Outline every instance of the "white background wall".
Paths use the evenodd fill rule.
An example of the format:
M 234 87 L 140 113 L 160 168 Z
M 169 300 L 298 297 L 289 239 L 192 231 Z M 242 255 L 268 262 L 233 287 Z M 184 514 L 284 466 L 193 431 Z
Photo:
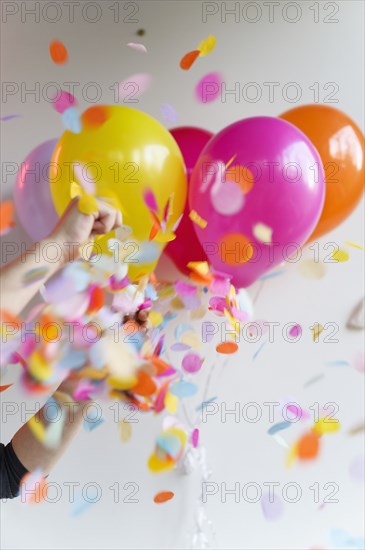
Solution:
M 277 115 L 295 105 L 285 100 L 285 84 L 294 81 L 303 93 L 299 103 L 313 103 L 313 84 L 318 82 L 321 102 L 332 88 L 325 89 L 326 83 L 334 82 L 338 89 L 336 106 L 349 114 L 362 128 L 364 85 L 364 5 L 362 1 L 319 2 L 319 23 L 314 22 L 313 2 L 302 1 L 294 7 L 283 1 L 275 10 L 274 21 L 269 21 L 269 7 L 259 1 L 263 13 L 256 23 L 248 23 L 241 14 L 237 23 L 231 15 L 224 24 L 220 2 L 215 3 L 220 12 L 203 23 L 201 1 L 137 1 L 136 22 L 115 22 L 110 1 L 97 2 L 102 16 L 94 25 L 81 16 L 81 7 L 91 2 L 76 2 L 74 22 L 70 24 L 66 2 L 58 1 L 60 20 L 54 24 L 47 21 L 56 15 L 51 5 L 37 23 L 32 15 L 21 16 L 21 4 L 31 9 L 36 2 L 2 2 L 20 8 L 18 13 L 3 20 L 1 45 L 2 79 L 30 89 L 39 83 L 41 94 L 49 82 L 80 82 L 78 90 L 95 81 L 103 93 L 100 102 L 113 103 L 113 93 L 108 87 L 136 72 L 150 72 L 154 83 L 136 106 L 162 121 L 160 104 L 171 103 L 179 114 L 178 125 L 195 125 L 215 132 L 241 118 L 257 115 Z M 228 408 L 254 401 L 262 407 L 262 420 L 253 424 L 228 417 L 224 424 L 217 414 L 202 426 L 201 438 L 213 470 L 212 481 L 219 484 L 279 482 L 293 481 L 301 485 L 303 496 L 296 504 L 285 503 L 284 515 L 276 522 L 267 522 L 258 504 L 236 503 L 231 495 L 224 504 L 219 493 L 208 500 L 208 511 L 216 530 L 218 547 L 252 549 L 331 547 L 330 530 L 340 528 L 356 536 L 363 535 L 363 489 L 349 477 L 349 466 L 362 452 L 362 434 L 351 436 L 347 432 L 363 421 L 363 374 L 350 367 L 329 367 L 325 362 L 342 359 L 352 363 L 363 346 L 363 335 L 344 328 L 351 310 L 362 296 L 363 251 L 351 248 L 349 263 L 326 265 L 327 275 L 320 280 L 303 279 L 298 264 L 287 265 L 283 276 L 265 281 L 255 305 L 255 318 L 283 323 L 296 320 L 305 328 L 301 342 L 290 346 L 278 333 L 274 342 L 265 346 L 254 362 L 258 344 L 244 344 L 224 368 L 217 364 L 217 377 L 213 380 L 210 395 L 218 395 L 217 403 L 226 402 Z M 199 489 L 198 475 L 187 477 L 174 472 L 153 477 L 147 470 L 146 462 L 162 419 L 139 415 L 130 442 L 122 444 L 107 404 L 101 404 L 108 421 L 92 433 L 81 433 L 49 478 L 61 486 L 61 500 L 32 507 L 11 500 L 2 505 L 1 546 L 8 549 L 62 548 L 188 548 L 195 504 Z M 286 450 L 266 434 L 270 424 L 264 402 L 284 400 L 290 397 L 307 409 L 314 403 L 337 402 L 342 432 L 325 438 L 320 458 L 307 465 L 295 464 L 291 470 L 285 468 Z M 20 163 L 33 147 L 62 133 L 61 119 L 43 97 L 23 96 L 19 93 L 3 99 L 2 116 L 21 113 L 22 117 L 2 124 L 2 161 Z M 193 90 L 198 79 L 211 70 L 221 71 L 230 90 L 238 82 L 241 90 L 247 82 L 255 82 L 262 88 L 262 98 L 256 103 L 228 98 L 203 106 L 195 101 Z M 83 486 L 91 481 L 101 484 L 102 499 L 78 518 L 71 517 L 66 482 L 78 482 Z M 347 221 L 320 241 L 342 243 L 347 240 L 363 243 L 363 210 L 359 207 Z M 217 47 L 213 54 L 199 61 L 188 73 L 179 70 L 179 58 L 211 33 L 217 36 Z M 309 327 L 315 322 L 339 324 L 338 343 L 312 343 Z M 330 492 L 322 490 L 326 481 L 339 484 L 338 503 L 319 508 L 309 487 L 318 481 L 322 497 Z M 139 484 L 138 503 L 114 502 L 110 485 L 130 482 Z M 49 42 L 56 37 L 68 46 L 71 61 L 61 68 L 52 64 L 48 52 Z M 1 440 L 6 443 L 21 423 L 20 412 L 2 423 Z M 159 507 L 152 502 L 155 492 L 166 489 L 175 491 L 175 500 Z M 211 347 L 204 349 L 205 367 L 201 383 L 216 360 Z M 295 441 L 305 427 L 294 425 L 282 435 L 289 444 Z M 126 48 L 129 41 L 142 41 L 148 48 L 147 56 Z M 23 399 L 15 387 L 1 395 L 3 403 Z M 266 82 L 279 82 L 274 101 L 270 103 Z M 13 177 L 2 183 L 3 198 L 12 195 Z M 27 240 L 19 226 L 6 239 Z M 167 259 L 160 270 L 175 277 L 171 263 Z M 323 378 L 313 385 L 303 387 L 310 378 L 323 373 Z M 80 91 L 76 94 L 82 109 L 90 105 Z M 302 11 L 296 24 L 284 20 L 293 17 L 298 8 Z M 133 8 L 123 9 L 125 2 L 120 2 L 122 20 Z M 248 291 L 253 298 L 261 287 L 256 283 Z M 147 31 L 143 39 L 134 35 L 141 27 Z M 96 12 L 89 6 L 86 17 L 93 18 Z M 326 16 L 339 22 L 323 23 Z M 234 2 L 226 2 L 227 10 L 234 6 Z M 200 404 L 201 393 L 193 403 Z M 245 9 L 246 2 L 240 2 L 239 7 Z

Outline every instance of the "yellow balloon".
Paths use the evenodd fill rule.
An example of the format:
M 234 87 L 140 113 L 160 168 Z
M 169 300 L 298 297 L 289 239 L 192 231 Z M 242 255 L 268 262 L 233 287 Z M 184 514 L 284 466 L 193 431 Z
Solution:
M 120 106 L 92 106 L 81 115 L 82 129 L 80 133 L 65 131 L 55 148 L 50 166 L 50 186 L 54 203 L 59 216 L 63 213 L 77 189 L 90 196 L 90 184 L 95 196 L 108 200 L 122 212 L 124 225 L 128 226 L 123 232 L 128 235 L 128 227 L 133 231 L 118 249 L 118 254 L 129 266 L 129 277 L 134 281 L 153 270 L 163 249 L 171 238 L 174 226 L 184 209 L 187 190 L 187 183 L 184 162 L 179 148 L 169 131 L 153 118 L 145 113 L 128 107 Z M 116 249 L 111 252 L 108 247 L 108 239 L 118 236 L 118 230 L 115 236 L 113 232 L 97 240 L 94 246 L 94 252 L 112 254 L 116 257 Z M 163 219 L 168 209 L 169 213 L 165 225 Z M 146 203 L 152 207 L 153 215 Z M 162 220 L 161 228 L 157 228 Z

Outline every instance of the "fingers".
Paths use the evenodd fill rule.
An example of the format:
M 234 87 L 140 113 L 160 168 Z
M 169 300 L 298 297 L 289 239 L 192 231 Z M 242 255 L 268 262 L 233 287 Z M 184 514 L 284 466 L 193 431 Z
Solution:
M 98 199 L 97 202 L 99 209 L 94 222 L 93 227 L 93 234 L 106 234 L 122 225 L 122 217 L 121 212 L 115 209 L 104 201 Z

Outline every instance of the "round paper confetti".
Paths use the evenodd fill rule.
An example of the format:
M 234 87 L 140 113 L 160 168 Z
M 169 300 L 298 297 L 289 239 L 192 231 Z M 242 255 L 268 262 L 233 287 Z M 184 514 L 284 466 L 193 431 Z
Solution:
M 253 187 L 254 183 L 254 178 L 252 172 L 247 167 L 238 165 L 230 166 L 228 162 L 225 172 L 225 180 L 235 182 L 240 188 L 242 192 L 246 194 L 250 192 Z
M 194 50 L 184 55 L 180 62 L 180 68 L 184 70 L 189 70 L 200 54 L 200 50 Z
M 53 101 L 53 106 L 54 108 L 58 113 L 63 114 L 65 110 L 76 105 L 76 101 L 74 96 L 68 92 L 62 90 L 55 98 Z
M 200 56 L 205 56 L 209 54 L 215 48 L 216 44 L 216 38 L 214 35 L 210 35 L 199 44 L 198 49 L 200 53 Z
M 50 54 L 51 58 L 55 64 L 63 64 L 67 62 L 68 58 L 68 53 L 66 48 L 62 42 L 58 41 L 52 41 L 50 45 Z
M 297 444 L 297 453 L 300 459 L 304 460 L 308 460 L 313 459 L 318 455 L 319 449 L 319 436 L 314 432 L 308 432 L 300 438 Z
M 349 259 L 349 254 L 346 250 L 342 249 L 338 249 L 331 254 L 332 259 L 340 263 L 347 262 Z
M 204 104 L 212 102 L 218 99 L 220 95 L 222 80 L 221 73 L 213 72 L 206 75 L 200 80 L 196 86 L 195 90 L 195 94 L 196 98 L 199 102 Z
M 189 353 L 183 358 L 182 363 L 182 367 L 186 372 L 190 373 L 194 373 L 198 372 L 201 368 L 203 362 L 200 356 L 194 353 Z
M 316 261 L 309 259 L 299 262 L 299 268 L 300 272 L 305 278 L 312 279 L 320 279 L 324 277 L 326 273 L 326 267 L 324 263 L 320 261 Z
M 222 342 L 216 346 L 216 350 L 218 353 L 225 354 L 231 354 L 235 353 L 238 349 L 238 347 L 237 343 L 233 342 Z
M 108 120 L 109 116 L 109 111 L 108 107 L 96 105 L 88 109 L 83 113 L 82 118 L 83 125 L 88 129 L 93 128 L 97 128 L 104 124 Z
M 174 497 L 174 493 L 170 491 L 164 491 L 157 493 L 154 498 L 154 502 L 158 504 L 166 502 L 170 500 Z

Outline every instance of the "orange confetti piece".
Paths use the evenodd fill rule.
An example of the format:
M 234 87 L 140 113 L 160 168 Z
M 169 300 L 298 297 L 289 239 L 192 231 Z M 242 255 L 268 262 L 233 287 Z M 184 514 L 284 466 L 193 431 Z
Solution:
M 243 193 L 246 194 L 250 192 L 254 184 L 254 180 L 252 172 L 248 168 L 238 165 L 228 168 L 226 166 L 225 179 L 227 181 L 231 181 L 236 183 L 240 188 Z
M 92 290 L 90 298 L 90 302 L 88 308 L 87 313 L 97 312 L 98 311 L 104 306 L 105 300 L 104 292 L 103 288 L 97 286 Z
M 158 504 L 166 502 L 170 500 L 175 496 L 173 492 L 169 491 L 162 491 L 158 493 L 157 493 L 154 498 L 154 502 Z
M 66 48 L 62 42 L 58 41 L 52 41 L 50 45 L 50 54 L 52 61 L 56 64 L 63 64 L 67 62 L 68 60 L 68 53 Z
M 194 50 L 190 52 L 189 52 L 185 55 L 183 57 L 180 62 L 180 68 L 184 70 L 189 70 L 200 54 L 200 50 Z
M 14 384 L 10 384 L 6 385 L 0 386 L 0 393 L 7 390 L 9 388 Z
M 12 201 L 4 201 L 0 206 L 0 235 L 6 234 L 11 228 L 15 226 L 13 219 L 14 213 L 14 207 Z
M 318 455 L 319 449 L 319 437 L 317 433 L 312 431 L 303 435 L 300 439 L 297 444 L 297 453 L 298 457 L 302 460 L 309 460 L 313 459 Z
M 98 105 L 91 107 L 84 112 L 82 116 L 82 121 L 83 125 L 87 128 L 96 128 L 104 124 L 108 120 L 109 116 L 109 112 L 107 106 L 101 106 Z
M 150 241 L 154 239 L 159 231 L 160 229 L 160 224 L 155 222 L 152 227 L 149 235 L 149 239 Z
M 237 343 L 233 342 L 222 342 L 216 346 L 216 350 L 218 353 L 227 354 L 231 354 L 235 353 L 238 349 L 238 347 Z
M 144 397 L 149 396 L 155 393 L 157 387 L 151 376 L 144 372 L 140 371 L 137 376 L 138 381 L 137 384 L 132 387 L 132 391 L 136 394 Z
M 21 479 L 20 489 L 24 496 L 25 500 L 28 504 L 34 504 L 42 502 L 45 498 L 47 485 L 45 478 L 43 476 L 34 482 L 32 479 L 35 473 L 29 472 Z

